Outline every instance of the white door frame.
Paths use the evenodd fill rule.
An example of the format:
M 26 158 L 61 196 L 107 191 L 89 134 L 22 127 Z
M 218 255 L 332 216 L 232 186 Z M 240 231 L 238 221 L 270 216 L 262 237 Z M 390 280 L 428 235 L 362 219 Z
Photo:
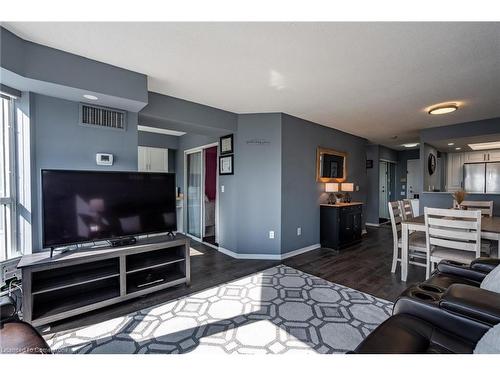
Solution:
M 213 248 L 214 246 L 203 241 L 203 238 L 205 234 L 205 203 L 204 199 L 205 183 L 205 173 L 204 150 L 213 147 L 217 147 L 217 160 L 219 155 L 219 143 L 217 142 L 212 143 L 189 149 L 184 150 L 184 195 L 183 204 L 185 208 L 183 211 L 182 219 L 187 225 L 187 155 L 199 152 L 201 152 L 201 188 L 202 193 L 200 209 L 200 233 L 201 239 L 186 232 L 188 228 L 186 224 L 184 231 L 186 235 Z M 218 244 L 219 236 L 219 176 L 216 172 L 216 196 L 215 219 L 215 239 Z M 217 169 L 218 167 L 218 161 L 217 163 Z

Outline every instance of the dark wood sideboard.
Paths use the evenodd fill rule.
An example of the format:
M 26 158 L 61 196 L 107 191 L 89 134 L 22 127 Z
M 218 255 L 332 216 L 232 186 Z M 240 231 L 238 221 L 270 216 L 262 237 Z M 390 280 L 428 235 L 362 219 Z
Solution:
M 338 250 L 361 241 L 362 227 L 362 209 L 363 203 L 359 202 L 350 202 L 352 203 L 324 204 L 320 204 L 320 242 L 322 247 Z

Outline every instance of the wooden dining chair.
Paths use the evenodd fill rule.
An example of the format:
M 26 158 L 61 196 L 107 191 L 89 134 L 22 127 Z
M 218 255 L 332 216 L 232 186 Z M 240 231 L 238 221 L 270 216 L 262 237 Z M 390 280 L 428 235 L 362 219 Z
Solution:
M 480 210 L 483 216 L 487 216 L 492 217 L 493 215 L 493 201 L 464 201 L 459 205 L 462 207 L 468 210 Z
M 409 219 L 414 218 L 413 205 L 412 207 L 411 200 L 409 199 L 403 199 L 401 202 L 401 206 L 404 220 L 408 220 Z
M 403 210 L 401 202 L 389 202 L 388 204 L 393 236 L 393 256 L 391 272 L 395 273 L 398 262 L 401 262 L 400 250 L 402 246 L 401 231 L 401 224 L 404 219 L 403 216 Z M 408 251 L 408 255 L 409 263 L 419 266 L 426 267 L 426 261 L 427 257 L 426 252 L 427 250 L 425 233 L 421 232 L 414 232 L 409 234 L 408 239 L 409 244 Z
M 466 210 L 444 209 L 425 207 L 424 211 L 425 219 L 427 254 L 427 274 L 429 275 L 434 269 L 434 265 L 442 260 L 449 260 L 467 264 L 481 255 L 481 212 L 478 210 Z

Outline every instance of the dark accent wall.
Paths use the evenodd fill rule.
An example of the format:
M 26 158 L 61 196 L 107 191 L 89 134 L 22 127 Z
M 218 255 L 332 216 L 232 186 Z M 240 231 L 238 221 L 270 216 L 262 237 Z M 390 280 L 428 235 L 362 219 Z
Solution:
M 360 187 L 360 191 L 352 193 L 353 200 L 361 201 L 367 203 L 368 190 L 366 170 L 365 166 L 366 156 L 365 151 L 366 139 L 282 113 L 282 124 L 281 137 L 282 141 L 281 166 L 281 207 L 281 252 L 285 253 L 319 243 L 320 211 L 319 205 L 326 202 L 327 195 L 324 191 L 324 183 L 316 182 L 316 155 L 317 147 L 331 148 L 340 151 L 347 152 L 347 182 L 351 182 Z M 297 236 L 297 227 L 301 227 L 301 236 Z
M 127 112 L 127 126 L 126 131 L 88 127 L 79 125 L 79 103 L 42 95 L 33 94 L 32 122 L 34 125 L 35 167 L 32 171 L 32 178 L 37 199 L 33 205 L 33 244 L 35 251 L 41 248 L 41 207 L 40 174 L 41 169 L 118 170 L 137 170 L 137 146 L 138 142 L 137 121 L 137 113 Z M 99 152 L 106 152 L 114 154 L 114 166 L 96 166 L 95 154 Z

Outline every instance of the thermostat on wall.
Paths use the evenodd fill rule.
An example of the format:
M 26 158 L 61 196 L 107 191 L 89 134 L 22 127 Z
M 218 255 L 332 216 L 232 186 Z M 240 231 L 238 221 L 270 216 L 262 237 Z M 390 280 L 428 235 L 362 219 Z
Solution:
M 96 156 L 96 161 L 97 165 L 107 165 L 105 166 L 113 165 L 113 154 L 103 153 L 97 153 Z

